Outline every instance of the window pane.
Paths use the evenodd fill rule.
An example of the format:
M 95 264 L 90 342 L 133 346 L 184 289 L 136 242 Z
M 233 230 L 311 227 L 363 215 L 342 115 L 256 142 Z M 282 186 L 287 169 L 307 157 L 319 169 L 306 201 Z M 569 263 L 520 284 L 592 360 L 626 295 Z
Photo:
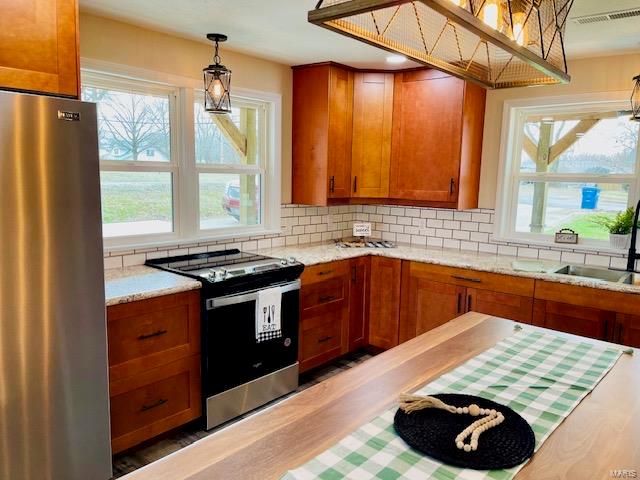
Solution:
M 112 237 L 173 232 L 173 211 L 172 174 L 168 172 L 112 172 L 102 171 L 101 176 L 101 181 L 103 232 L 104 237 Z
M 199 177 L 200 213 L 200 229 L 206 229 L 244 225 L 254 225 L 260 223 L 260 175 L 200 173 Z
M 521 181 L 519 185 L 516 224 L 516 232 L 531 232 L 552 235 L 561 228 L 570 228 L 579 233 L 582 238 L 600 239 L 604 240 L 608 239 L 608 231 L 593 221 L 600 215 L 614 216 L 617 212 L 627 209 L 630 184 L 625 184 L 550 182 L 531 182 Z
M 528 117 L 524 127 L 524 140 L 520 171 L 583 174 L 634 174 L 635 168 L 640 124 L 629 121 L 628 114 L 618 117 L 618 112 L 613 111 L 604 113 L 590 114 L 565 114 L 553 116 L 532 115 Z M 536 158 L 542 160 L 537 164 Z
M 82 100 L 97 103 L 100 160 L 146 161 L 167 162 L 171 159 L 170 145 L 171 134 L 170 130 L 169 101 L 168 96 L 159 96 L 91 87 L 82 87 Z
M 196 101 L 194 105 L 195 131 L 195 152 L 196 162 L 202 164 L 242 164 L 255 165 L 259 163 L 259 155 L 258 140 L 260 131 L 259 126 L 260 122 L 258 109 L 250 107 L 232 107 L 232 113 L 227 115 L 211 114 L 205 111 L 202 102 Z

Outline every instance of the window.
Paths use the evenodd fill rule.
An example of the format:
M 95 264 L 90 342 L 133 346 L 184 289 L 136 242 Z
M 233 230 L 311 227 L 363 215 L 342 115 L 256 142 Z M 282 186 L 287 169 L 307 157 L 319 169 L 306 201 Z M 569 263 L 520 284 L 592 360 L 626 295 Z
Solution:
M 169 233 L 174 231 L 173 195 L 176 164 L 172 154 L 172 134 L 171 117 L 173 106 L 171 89 L 151 89 L 135 83 L 103 82 L 101 86 L 85 84 L 82 89 L 82 100 L 97 103 L 99 154 L 101 169 L 101 181 L 103 232 L 104 238 L 127 236 Z
M 264 112 L 261 106 L 244 102 L 235 102 L 230 115 L 209 115 L 204 109 L 201 97 L 197 99 L 194 104 L 195 157 L 199 189 L 199 226 L 202 231 L 226 226 L 259 224 L 261 212 L 261 187 L 265 170 L 264 166 L 265 146 L 262 141 L 264 126 Z
M 128 246 L 260 234 L 278 230 L 280 197 L 277 143 L 280 101 L 279 96 L 251 92 L 251 97 L 233 97 L 231 115 L 211 115 L 204 111 L 201 92 L 193 81 L 186 80 L 179 85 L 169 85 L 83 71 L 82 100 L 97 103 L 103 227 L 106 246 Z
M 627 102 L 599 102 L 539 107 L 513 107 L 505 113 L 510 116 L 508 136 L 503 138 L 503 143 L 508 143 L 504 165 L 503 187 L 498 214 L 499 227 L 498 236 L 502 238 L 552 242 L 554 233 L 562 228 L 569 228 L 579 233 L 582 243 L 598 246 L 608 239 L 608 232 L 594 220 L 601 216 L 611 216 L 635 204 L 638 193 L 638 167 L 640 155 L 638 147 L 639 123 L 630 121 Z

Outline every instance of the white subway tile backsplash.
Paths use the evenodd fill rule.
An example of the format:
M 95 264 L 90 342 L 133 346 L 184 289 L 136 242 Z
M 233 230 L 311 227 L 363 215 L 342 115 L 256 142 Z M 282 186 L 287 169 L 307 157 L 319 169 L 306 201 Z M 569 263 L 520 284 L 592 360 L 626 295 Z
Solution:
M 436 217 L 437 219 L 446 220 L 453 220 L 454 216 L 453 212 L 449 210 L 437 210 L 436 213 Z
M 610 257 L 604 256 L 599 255 L 587 254 L 585 258 L 585 264 L 590 265 L 604 267 L 608 268 L 610 263 Z
M 379 205 L 348 205 L 325 207 L 310 207 L 294 205 L 283 205 L 281 211 L 282 234 L 261 235 L 224 241 L 209 240 L 163 247 L 146 248 L 105 254 L 104 265 L 106 269 L 142 264 L 147 259 L 234 248 L 251 250 L 328 241 L 350 235 L 353 221 L 367 221 L 372 223 L 374 237 L 419 246 L 456 249 L 572 263 L 585 263 L 590 265 L 624 269 L 626 265 L 625 253 L 594 252 L 583 249 L 559 246 L 542 247 L 528 244 L 492 240 L 495 213 L 490 209 L 478 209 L 463 211 L 456 211 L 428 208 Z
M 585 255 L 586 254 L 563 251 L 561 255 L 561 259 L 563 262 L 574 263 L 584 263 L 585 261 Z
M 442 247 L 443 245 L 443 238 L 427 237 L 427 246 L 438 247 Z
M 125 267 L 137 265 L 143 265 L 146 260 L 146 254 L 134 254 L 132 255 L 126 255 L 122 256 L 122 266 Z
M 499 245 L 497 253 L 500 255 L 504 255 L 515 256 L 517 255 L 517 248 L 512 246 Z

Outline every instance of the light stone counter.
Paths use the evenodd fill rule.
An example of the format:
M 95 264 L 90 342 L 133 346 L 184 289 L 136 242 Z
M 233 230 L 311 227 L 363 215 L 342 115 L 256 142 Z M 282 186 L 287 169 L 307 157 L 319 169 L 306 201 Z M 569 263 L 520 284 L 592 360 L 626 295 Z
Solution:
M 400 245 L 395 248 L 339 248 L 332 243 L 262 249 L 256 253 L 281 258 L 294 257 L 304 265 L 311 265 L 352 258 L 365 255 L 377 255 L 404 260 L 408 260 L 531 278 L 581 286 L 636 294 L 640 294 L 640 286 L 615 283 L 594 279 L 552 273 L 566 263 L 454 250 Z M 144 266 L 136 266 L 119 269 L 110 269 L 105 271 L 106 285 L 106 302 L 107 306 L 201 288 L 201 283 L 190 278 Z
M 293 257 L 305 265 L 311 265 L 352 258 L 364 255 L 377 255 L 404 260 L 408 260 L 510 275 L 527 277 L 555 282 L 636 294 L 640 294 L 640 287 L 626 284 L 622 284 L 587 278 L 553 273 L 554 271 L 567 264 L 553 261 L 529 259 L 525 258 L 439 248 L 433 248 L 399 245 L 395 248 L 339 248 L 332 244 L 314 244 L 298 246 L 291 246 L 257 250 L 260 254 L 278 257 Z
M 109 269 L 105 271 L 106 306 L 108 306 L 192 290 L 201 288 L 201 283 L 193 279 L 154 268 L 145 266 L 133 266 L 116 269 Z

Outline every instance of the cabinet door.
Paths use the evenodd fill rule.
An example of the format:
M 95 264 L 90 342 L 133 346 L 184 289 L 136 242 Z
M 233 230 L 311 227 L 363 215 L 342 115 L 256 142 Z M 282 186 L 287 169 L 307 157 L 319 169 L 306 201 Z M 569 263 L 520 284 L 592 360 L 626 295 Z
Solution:
M 462 129 L 462 115 L 464 91 L 464 81 L 433 70 L 420 70 L 411 72 L 397 73 L 395 79 L 390 188 L 390 198 L 442 202 L 455 202 L 457 198 L 460 164 Z
M 390 165 L 394 75 L 390 73 L 355 73 L 354 78 L 353 135 L 352 146 L 352 197 L 379 198 L 386 198 L 389 194 L 389 173 Z
M 450 321 L 465 312 L 465 288 L 451 284 L 437 282 L 422 278 L 407 275 L 403 277 L 400 339 L 401 343 Z
M 466 311 L 472 311 L 509 319 L 525 323 L 531 323 L 533 310 L 533 298 L 498 292 L 468 288 L 467 291 L 467 298 Z
M 13 89 L 73 97 L 78 98 L 78 72 L 79 72 L 77 43 L 77 0 L 53 0 L 49 1 L 23 0 L 3 2 L 0 20 L 0 88 Z
M 361 257 L 351 260 L 351 267 L 350 289 L 349 300 L 349 328 L 348 332 L 349 340 L 349 351 L 353 351 L 366 345 L 368 338 L 369 291 L 370 271 L 370 257 Z
M 612 341 L 625 345 L 640 348 L 640 316 L 636 315 L 624 314 L 617 313 L 616 327 L 613 333 Z
M 371 260 L 371 275 L 369 321 L 369 344 L 376 347 L 387 349 L 398 345 L 399 325 L 400 290 L 401 271 L 402 265 L 400 260 L 374 256 Z
M 607 340 L 610 336 L 609 330 L 613 327 L 615 320 L 615 313 L 609 311 L 563 303 L 536 299 L 534 303 L 533 325 L 601 340 Z
M 328 136 L 328 166 L 327 170 L 329 186 L 328 193 L 328 198 L 350 198 L 351 186 L 351 151 L 352 129 L 353 87 L 353 72 L 333 66 L 330 69 L 329 88 L 329 113 Z

